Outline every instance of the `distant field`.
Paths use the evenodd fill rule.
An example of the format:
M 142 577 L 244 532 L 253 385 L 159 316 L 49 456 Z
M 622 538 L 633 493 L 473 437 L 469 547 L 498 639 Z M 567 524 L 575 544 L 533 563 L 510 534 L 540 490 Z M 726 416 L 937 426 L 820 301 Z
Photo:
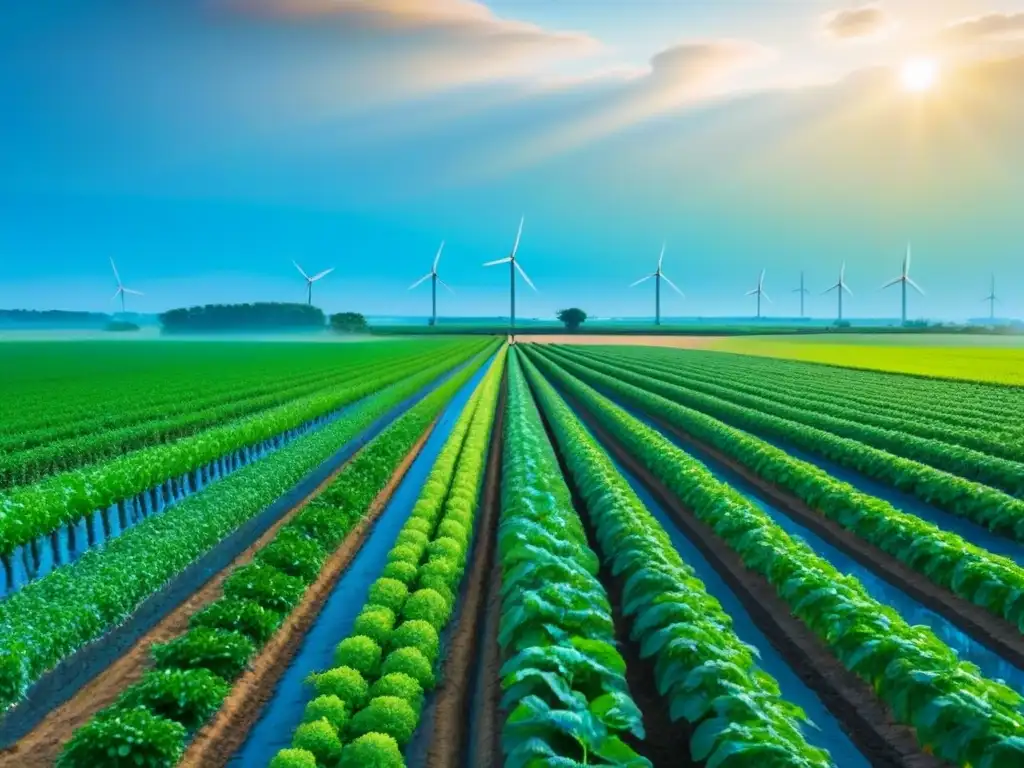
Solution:
M 716 350 L 813 362 L 856 368 L 886 371 L 955 379 L 1024 385 L 1024 339 L 1019 337 L 981 336 L 973 337 L 930 335 L 892 337 L 851 335 L 843 337 L 812 336 L 780 339 L 776 337 L 718 338 L 708 347 Z

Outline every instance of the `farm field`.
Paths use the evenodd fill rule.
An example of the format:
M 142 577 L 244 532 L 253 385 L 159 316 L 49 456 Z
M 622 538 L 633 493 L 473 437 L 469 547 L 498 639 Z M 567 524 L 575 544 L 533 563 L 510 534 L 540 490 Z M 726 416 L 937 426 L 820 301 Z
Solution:
M 1024 387 L 864 370 L 765 356 L 633 343 L 524 343 L 483 336 L 374 341 L 358 344 L 0 343 L 6 375 L 0 387 L 0 766 L 245 766 L 279 768 L 539 768 L 543 766 L 699 766 L 705 768 L 1015 768 L 1024 757 Z

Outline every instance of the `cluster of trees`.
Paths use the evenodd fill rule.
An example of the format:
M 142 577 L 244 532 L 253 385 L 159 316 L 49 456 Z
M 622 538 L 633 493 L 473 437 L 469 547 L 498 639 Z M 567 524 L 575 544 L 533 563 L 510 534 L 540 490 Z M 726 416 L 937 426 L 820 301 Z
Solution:
M 78 311 L 52 310 L 41 311 L 35 310 L 7 309 L 0 309 L 0 327 L 20 327 L 29 326 L 33 327 L 78 329 L 83 328 L 93 329 L 105 327 L 112 320 L 109 314 Z
M 368 324 L 365 318 L 362 314 L 354 312 L 344 312 L 331 315 L 330 320 L 330 326 L 335 332 L 349 333 L 364 332 L 368 330 Z
M 564 324 L 568 330 L 573 331 L 577 330 L 586 320 L 588 316 L 586 312 L 578 308 L 570 308 L 557 311 L 557 319 Z
M 218 304 L 176 309 L 162 313 L 159 317 L 162 327 L 169 332 L 247 331 L 323 329 L 325 325 L 325 316 L 322 310 L 306 304 L 267 302 L 263 303 L 222 305 Z

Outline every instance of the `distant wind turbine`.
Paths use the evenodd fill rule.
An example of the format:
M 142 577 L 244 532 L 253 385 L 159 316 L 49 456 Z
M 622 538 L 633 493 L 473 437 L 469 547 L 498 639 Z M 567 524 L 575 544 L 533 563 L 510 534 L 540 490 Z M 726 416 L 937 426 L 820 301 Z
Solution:
M 656 290 L 656 308 L 655 325 L 660 326 L 661 282 L 663 280 L 674 290 L 681 296 L 685 298 L 685 294 L 664 274 L 662 267 L 665 251 L 665 244 L 663 243 L 659 257 L 656 271 L 645 276 L 631 284 L 629 287 L 634 287 L 642 283 L 651 278 L 655 278 Z
M 800 317 L 802 320 L 805 316 L 804 306 L 805 302 L 805 296 L 809 294 L 809 290 L 805 288 L 804 281 L 804 272 L 801 270 L 800 277 L 800 286 L 792 291 L 800 294 Z
M 307 285 L 307 304 L 311 306 L 311 295 L 313 283 L 321 279 L 333 271 L 335 271 L 333 267 L 323 271 L 311 277 L 306 274 L 306 273 L 298 263 L 293 260 L 293 264 L 306 281 Z
M 488 262 L 482 266 L 487 267 L 508 263 L 510 271 L 510 327 L 514 333 L 515 323 L 515 279 L 517 270 L 528 285 L 535 291 L 537 290 L 535 286 L 517 261 L 517 253 L 521 237 L 524 220 L 524 216 L 520 222 L 515 241 L 512 249 L 510 255 L 504 258 Z
M 838 282 L 829 288 L 823 291 L 823 295 L 828 293 L 833 290 L 837 290 L 838 296 L 838 320 L 842 322 L 843 316 L 843 291 L 852 296 L 852 292 L 845 282 L 845 261 L 841 266 Z
M 126 311 L 125 306 L 125 295 L 128 294 L 143 296 L 141 295 L 145 295 L 141 292 L 127 288 L 123 284 L 120 277 L 113 259 L 111 256 L 110 261 L 117 283 L 117 289 L 112 297 L 112 300 L 117 299 L 120 295 L 122 315 Z
M 907 285 L 910 285 L 921 294 L 924 295 L 924 291 L 921 288 L 909 275 L 909 271 L 911 260 L 911 247 L 908 242 L 902 266 L 901 275 L 884 284 L 881 288 L 884 289 L 896 284 L 901 284 L 902 292 L 902 310 L 901 317 L 903 326 L 907 321 Z
M 994 306 L 998 299 L 995 292 L 995 279 L 994 274 L 991 277 L 991 281 L 990 294 L 982 300 L 990 303 L 990 320 L 994 321 L 995 314 L 994 310 Z
M 757 318 L 761 319 L 761 300 L 762 296 L 770 302 L 768 303 L 773 303 L 769 296 L 764 290 L 763 286 L 766 270 L 762 269 L 759 278 L 758 283 L 756 288 L 749 291 L 745 294 L 746 296 L 755 295 L 757 296 Z
M 444 241 L 442 241 L 435 257 L 431 271 L 409 286 L 410 291 L 428 279 L 431 279 L 432 296 L 432 313 L 430 325 L 432 326 L 436 325 L 437 319 L 436 288 L 439 283 L 454 294 L 454 290 L 440 279 L 437 271 L 439 260 L 441 256 L 444 245 Z

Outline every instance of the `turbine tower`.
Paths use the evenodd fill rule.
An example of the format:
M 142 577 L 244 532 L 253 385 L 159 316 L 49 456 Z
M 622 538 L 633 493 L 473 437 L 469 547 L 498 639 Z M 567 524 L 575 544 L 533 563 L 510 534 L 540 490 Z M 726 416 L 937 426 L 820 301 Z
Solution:
M 761 319 L 761 300 L 762 296 L 770 302 L 768 303 L 773 303 L 768 294 L 764 291 L 763 284 L 765 276 L 765 271 L 763 268 L 759 277 L 758 283 L 756 288 L 749 291 L 745 294 L 746 296 L 755 295 L 757 296 L 757 319 Z
M 663 243 L 659 257 L 656 271 L 645 276 L 631 284 L 629 287 L 634 287 L 642 283 L 651 278 L 655 278 L 656 292 L 656 306 L 655 325 L 660 327 L 661 281 L 663 280 L 674 290 L 681 296 L 685 298 L 685 294 L 665 275 L 662 269 L 663 260 L 665 252 L 665 244 Z
M 918 285 L 909 275 L 909 271 L 911 259 L 911 247 L 908 242 L 900 276 L 893 279 L 883 285 L 882 290 L 898 283 L 901 284 L 902 292 L 902 310 L 901 317 L 903 326 L 907 324 L 907 285 L 910 285 L 921 294 L 924 295 L 924 291 Z
M 510 327 L 514 335 L 515 323 L 515 279 L 517 270 L 528 285 L 535 291 L 537 290 L 535 286 L 517 261 L 517 254 L 524 222 L 524 216 L 520 222 L 515 241 L 510 255 L 504 258 L 488 262 L 482 266 L 487 267 L 508 263 L 510 275 Z
M 141 292 L 127 288 L 123 284 L 120 277 L 113 259 L 111 256 L 110 261 L 117 283 L 117 289 L 111 300 L 117 299 L 120 295 L 121 303 L 121 310 L 123 315 L 126 311 L 125 306 L 125 295 L 129 294 L 142 296 L 145 295 Z
M 439 261 L 444 245 L 444 241 L 442 241 L 435 257 L 431 271 L 419 279 L 410 286 L 409 290 L 413 289 L 428 279 L 431 279 L 432 297 L 432 312 L 430 325 L 435 327 L 437 320 L 436 289 L 438 282 L 454 294 L 454 290 L 440 279 L 437 270 Z
M 311 277 L 306 274 L 306 273 L 298 263 L 293 260 L 293 264 L 306 281 L 307 285 L 307 304 L 311 306 L 311 295 L 313 283 L 321 279 L 334 270 L 333 267 L 323 271 Z
M 792 291 L 800 294 L 800 317 L 802 320 L 805 316 L 804 306 L 805 304 L 805 296 L 811 292 L 805 288 L 804 279 L 804 272 L 801 270 L 800 277 L 800 286 Z
M 994 321 L 995 314 L 994 310 L 994 306 L 998 299 L 995 293 L 995 280 L 994 273 L 991 277 L 990 294 L 982 300 L 990 303 L 990 321 Z
M 838 321 L 842 321 L 843 317 L 842 313 L 843 303 L 843 291 L 852 296 L 852 292 L 845 282 L 845 261 L 841 266 L 838 282 L 823 292 L 823 295 L 837 289 L 838 297 Z

